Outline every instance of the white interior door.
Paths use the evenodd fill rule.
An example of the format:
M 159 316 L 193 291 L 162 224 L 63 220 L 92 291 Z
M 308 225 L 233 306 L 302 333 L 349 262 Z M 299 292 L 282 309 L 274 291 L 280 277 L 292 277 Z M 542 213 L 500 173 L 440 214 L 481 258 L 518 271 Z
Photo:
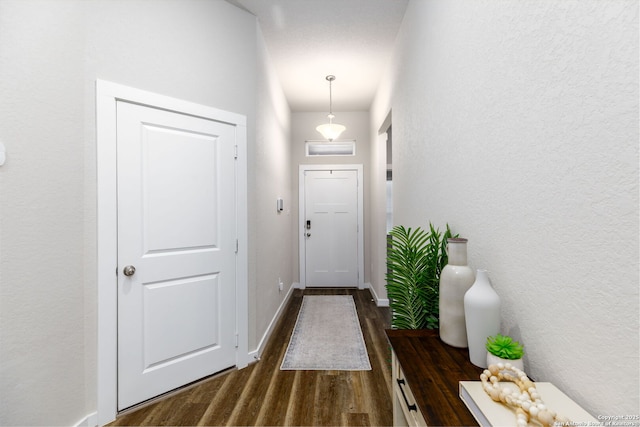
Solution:
M 303 229 L 305 248 L 305 285 L 327 287 L 353 287 L 359 285 L 358 256 L 358 175 L 357 170 L 306 170 L 304 174 L 304 220 Z
M 123 409 L 228 367 L 235 365 L 236 287 L 235 136 L 234 126 L 206 119 L 119 101 L 117 107 L 118 283 L 118 409 Z

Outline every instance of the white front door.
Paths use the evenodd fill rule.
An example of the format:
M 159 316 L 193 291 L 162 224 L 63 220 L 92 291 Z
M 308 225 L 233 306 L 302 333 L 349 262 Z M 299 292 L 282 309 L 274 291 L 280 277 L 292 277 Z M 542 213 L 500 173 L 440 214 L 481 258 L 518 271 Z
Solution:
M 354 287 L 359 285 L 358 256 L 358 174 L 356 170 L 306 170 L 304 174 L 304 218 L 303 231 L 305 246 L 305 285 L 327 287 Z
M 236 364 L 236 292 L 235 131 L 234 125 L 125 102 L 117 102 L 118 301 L 118 410 L 123 409 Z

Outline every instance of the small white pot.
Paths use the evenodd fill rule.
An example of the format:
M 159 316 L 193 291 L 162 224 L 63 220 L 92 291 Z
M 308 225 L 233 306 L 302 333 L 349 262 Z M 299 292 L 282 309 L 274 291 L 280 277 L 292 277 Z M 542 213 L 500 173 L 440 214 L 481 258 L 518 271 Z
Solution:
M 516 359 L 514 360 L 504 359 L 494 355 L 489 352 L 487 352 L 487 366 L 494 364 L 502 363 L 504 364 L 509 363 L 514 367 L 524 371 L 523 359 Z

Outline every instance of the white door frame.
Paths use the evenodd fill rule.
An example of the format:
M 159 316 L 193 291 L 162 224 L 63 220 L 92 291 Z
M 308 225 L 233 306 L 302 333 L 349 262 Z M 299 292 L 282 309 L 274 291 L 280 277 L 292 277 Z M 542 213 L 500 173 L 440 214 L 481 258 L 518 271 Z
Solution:
M 358 199 L 357 203 L 358 239 L 358 267 L 358 289 L 364 289 L 364 230 L 363 211 L 364 207 L 363 196 L 363 164 L 330 164 L 326 165 L 318 164 L 301 164 L 299 168 L 299 254 L 300 288 L 304 289 L 306 286 L 306 253 L 305 230 L 305 171 L 355 170 L 357 173 L 357 187 Z
M 101 80 L 96 81 L 97 176 L 97 285 L 98 289 L 97 362 L 97 410 L 98 425 L 103 425 L 114 420 L 117 414 L 117 197 L 116 128 L 117 124 L 116 105 L 119 100 L 222 122 L 235 126 L 237 147 L 236 194 L 237 229 L 238 247 L 236 269 L 236 332 L 239 338 L 236 354 L 236 364 L 238 368 L 246 367 L 249 361 L 248 346 L 248 288 L 247 175 L 247 133 L 245 116 Z

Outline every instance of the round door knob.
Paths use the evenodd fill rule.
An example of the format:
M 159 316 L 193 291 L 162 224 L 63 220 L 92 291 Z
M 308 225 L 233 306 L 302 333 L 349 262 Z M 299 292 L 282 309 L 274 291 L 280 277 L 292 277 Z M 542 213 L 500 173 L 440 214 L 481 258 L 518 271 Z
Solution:
M 130 265 L 124 267 L 123 272 L 125 276 L 130 276 L 134 275 L 136 270 L 134 266 Z

